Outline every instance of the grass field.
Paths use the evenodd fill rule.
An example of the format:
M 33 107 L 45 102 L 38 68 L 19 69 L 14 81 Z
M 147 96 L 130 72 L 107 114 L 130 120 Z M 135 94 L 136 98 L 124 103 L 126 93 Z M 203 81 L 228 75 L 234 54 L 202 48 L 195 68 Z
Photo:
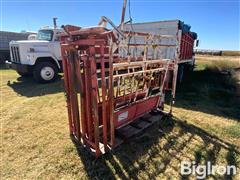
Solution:
M 240 51 L 223 51 L 223 56 L 239 56 L 240 55 Z
M 66 106 L 62 84 L 60 80 L 51 84 L 37 84 L 30 78 L 20 78 L 13 70 L 1 69 L 1 156 L 1 173 L 2 179 L 54 179 L 58 178 L 65 179 L 112 179 L 117 178 L 126 179 L 130 178 L 149 179 L 177 179 L 196 178 L 192 175 L 188 177 L 180 175 L 180 161 L 185 160 L 193 160 L 197 163 L 205 163 L 210 160 L 213 164 L 234 165 L 238 167 L 236 176 L 224 176 L 212 175 L 207 177 L 214 179 L 240 179 L 240 173 L 240 72 L 235 68 L 240 67 L 240 57 L 218 57 L 198 56 L 197 61 L 197 66 L 194 72 L 188 74 L 177 90 L 176 106 L 173 111 L 174 118 L 162 120 L 159 126 L 154 126 L 141 135 L 130 140 L 111 152 L 104 155 L 97 160 L 81 147 L 75 147 L 69 136 Z

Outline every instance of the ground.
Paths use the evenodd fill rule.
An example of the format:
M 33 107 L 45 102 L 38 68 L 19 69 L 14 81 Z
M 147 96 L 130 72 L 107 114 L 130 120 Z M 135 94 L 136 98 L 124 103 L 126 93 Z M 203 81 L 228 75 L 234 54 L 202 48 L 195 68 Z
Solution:
M 178 86 L 176 104 L 173 110 L 173 118 L 162 120 L 158 126 L 151 127 L 144 133 L 123 144 L 112 152 L 104 155 L 96 160 L 81 146 L 75 147 L 69 136 L 66 106 L 61 79 L 51 84 L 37 84 L 30 78 L 21 78 L 12 70 L 1 68 L 1 156 L 1 170 L 2 179 L 54 179 L 58 178 L 65 179 L 109 179 L 118 178 L 125 179 L 129 178 L 150 179 L 196 179 L 194 175 L 188 176 L 180 176 L 180 161 L 185 160 L 203 164 L 209 161 L 213 164 L 234 165 L 238 167 L 236 176 L 220 176 L 216 174 L 207 177 L 215 179 L 239 179 L 240 145 L 240 90 L 239 86 L 240 76 L 236 67 L 240 67 L 240 57 L 223 57 L 197 56 L 197 66 L 194 72 L 187 74 L 182 84 Z

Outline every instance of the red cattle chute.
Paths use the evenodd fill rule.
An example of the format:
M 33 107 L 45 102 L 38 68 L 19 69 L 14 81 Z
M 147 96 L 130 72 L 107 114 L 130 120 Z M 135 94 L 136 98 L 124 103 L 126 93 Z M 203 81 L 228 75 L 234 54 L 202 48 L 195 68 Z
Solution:
M 173 90 L 172 95 L 174 100 L 175 95 L 178 59 L 154 59 L 154 53 L 160 45 L 154 43 L 161 37 L 145 33 L 129 32 L 109 30 L 99 26 L 90 28 L 82 28 L 70 27 L 71 31 L 67 32 L 60 37 L 62 41 L 61 45 L 63 61 L 64 80 L 67 103 L 70 134 L 80 143 L 84 144 L 95 153 L 97 157 L 102 153 L 114 148 L 117 144 L 117 131 L 138 119 L 151 111 L 163 109 L 164 98 L 166 89 Z M 141 43 L 130 41 L 135 38 L 142 38 Z M 66 32 L 68 28 L 64 28 Z M 177 43 L 176 48 L 179 48 Z

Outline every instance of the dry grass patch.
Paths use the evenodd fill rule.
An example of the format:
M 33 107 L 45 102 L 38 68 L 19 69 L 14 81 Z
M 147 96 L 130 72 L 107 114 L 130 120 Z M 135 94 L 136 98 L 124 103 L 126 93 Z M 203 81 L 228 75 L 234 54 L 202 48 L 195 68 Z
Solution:
M 223 54 L 221 55 L 226 56 L 240 56 L 240 51 L 223 51 Z
M 162 120 L 159 124 L 149 129 L 143 134 L 136 137 L 125 143 L 120 147 L 96 160 L 81 146 L 75 147 L 69 136 L 67 115 L 65 99 L 63 94 L 62 83 L 58 81 L 52 84 L 37 84 L 30 78 L 26 79 L 20 78 L 13 70 L 0 70 L 1 74 L 1 105 L 2 145 L 0 150 L 2 154 L 1 165 L 1 173 L 3 179 L 106 179 L 126 179 L 130 178 L 137 179 L 165 179 L 169 178 L 176 179 L 185 179 L 183 178 L 195 179 L 195 176 L 181 177 L 179 169 L 181 160 L 195 160 L 203 163 L 209 161 L 226 165 L 235 163 L 238 167 L 238 175 L 229 178 L 238 179 L 239 175 L 239 151 L 240 147 L 239 120 L 239 102 L 236 96 L 236 88 L 226 84 L 225 75 L 220 75 L 206 69 L 209 60 L 200 61 L 197 57 L 197 68 L 195 72 L 189 76 L 189 79 L 184 79 L 184 84 L 180 86 L 177 91 L 177 103 L 174 109 L 174 118 Z M 227 177 L 220 177 L 216 176 L 207 178 L 223 179 Z

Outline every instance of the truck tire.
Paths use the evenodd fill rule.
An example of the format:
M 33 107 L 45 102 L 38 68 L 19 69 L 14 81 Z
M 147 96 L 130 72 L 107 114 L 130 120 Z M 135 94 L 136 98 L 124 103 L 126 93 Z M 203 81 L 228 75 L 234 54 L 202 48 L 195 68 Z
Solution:
M 33 76 L 36 81 L 40 83 L 47 83 L 52 82 L 56 79 L 58 71 L 58 69 L 56 65 L 50 62 L 39 62 L 39 64 L 38 62 L 34 68 L 33 72 Z

